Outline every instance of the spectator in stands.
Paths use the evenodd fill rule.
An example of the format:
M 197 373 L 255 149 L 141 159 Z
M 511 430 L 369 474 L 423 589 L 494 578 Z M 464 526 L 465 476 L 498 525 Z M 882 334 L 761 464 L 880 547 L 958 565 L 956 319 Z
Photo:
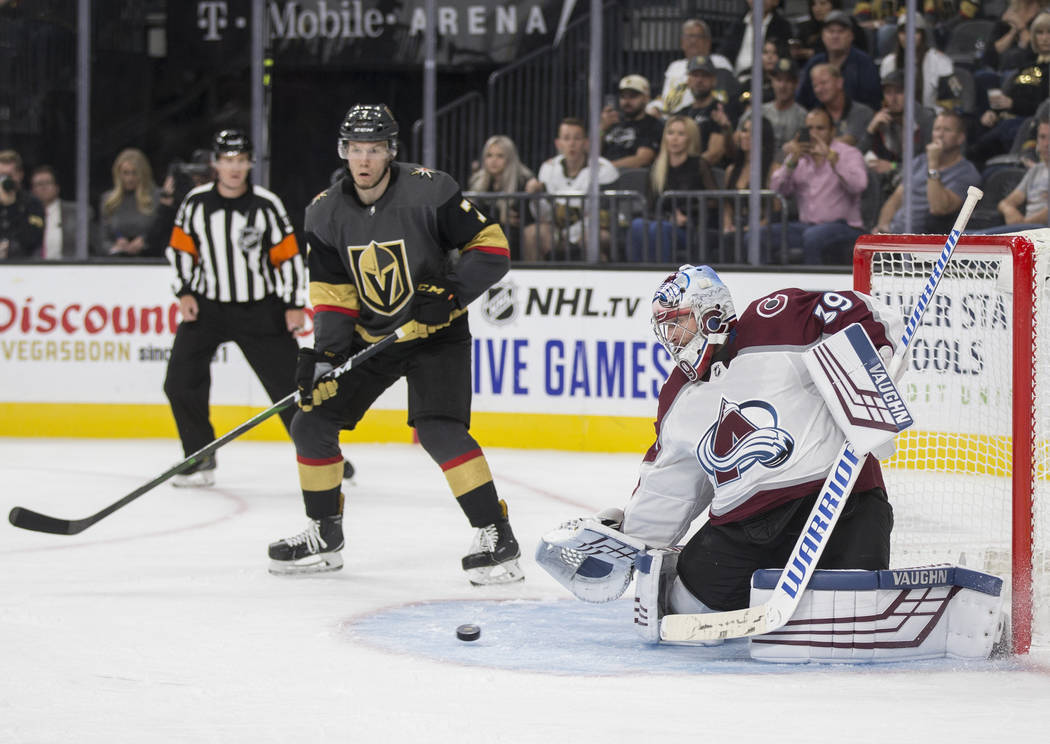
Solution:
M 793 58 L 802 63 L 806 62 L 815 54 L 825 52 L 821 31 L 827 14 L 835 10 L 843 11 L 843 0 L 808 0 L 809 15 L 802 21 L 796 24 L 796 34 L 790 41 L 790 50 Z M 850 18 L 854 36 L 854 46 L 863 51 L 867 52 L 872 51 L 867 48 L 867 39 L 855 17 Z
M 883 105 L 870 120 L 857 146 L 864 155 L 871 175 L 880 181 L 882 198 L 888 197 L 899 179 L 904 143 L 903 137 L 904 113 L 904 73 L 900 70 L 895 70 L 882 78 Z M 935 113 L 931 108 L 915 106 L 914 152 L 919 153 L 930 140 Z
M 692 104 L 692 97 L 688 85 L 687 63 L 690 59 L 697 56 L 708 56 L 716 68 L 732 71 L 732 64 L 722 55 L 711 53 L 711 32 L 706 22 L 696 18 L 686 20 L 682 25 L 681 42 L 683 57 L 671 62 L 664 73 L 663 86 L 661 96 L 649 102 L 647 109 L 654 116 L 666 116 Z
M 600 114 L 600 132 L 602 136 L 614 126 L 620 123 L 619 96 L 610 94 L 605 96 Z
M 13 150 L 2 150 L 0 154 L 0 259 L 39 257 L 40 248 L 43 237 L 44 219 L 43 207 L 37 199 L 22 188 L 24 173 L 23 161 L 19 153 Z
M 212 151 L 205 149 L 198 149 L 193 152 L 189 162 L 175 161 L 169 164 L 168 172 L 159 192 L 153 223 L 147 238 L 147 245 L 166 247 L 173 228 L 178 207 L 191 189 L 213 182 Z M 345 171 L 345 167 L 341 167 L 336 171 L 340 178 Z
M 833 138 L 831 119 L 825 109 L 814 109 L 807 114 L 804 131 L 785 145 L 787 156 L 784 161 L 772 174 L 770 186 L 783 195 L 796 198 L 800 221 L 788 223 L 787 242 L 790 256 L 800 251 L 805 264 L 845 263 L 849 261 L 855 240 L 863 231 L 861 212 L 861 197 L 867 185 L 867 173 L 861 153 L 854 147 Z M 763 229 L 766 246 L 772 246 L 768 239 L 777 237 L 776 232 L 769 227 Z
M 750 180 L 751 160 L 751 121 L 747 111 L 734 133 L 735 145 L 735 157 L 727 173 L 725 189 L 746 191 L 751 188 Z M 773 157 L 776 152 L 774 126 L 764 115 L 762 121 L 762 146 L 760 172 L 762 176 L 758 189 L 769 189 L 772 172 L 778 166 Z M 747 199 L 740 200 L 728 200 L 722 212 L 722 229 L 724 233 L 735 233 L 738 224 L 746 234 L 748 224 Z M 740 204 L 742 208 L 738 215 L 735 209 L 736 204 Z M 768 220 L 764 215 L 760 222 L 764 225 Z
M 752 65 L 753 45 L 752 0 L 746 0 L 748 10 L 741 19 L 732 23 L 726 32 L 717 51 L 732 63 L 735 75 L 748 75 Z M 763 40 L 772 40 L 780 46 L 787 47 L 789 40 L 793 35 L 791 25 L 778 8 L 780 0 L 764 0 L 762 26 Z
M 697 206 L 692 200 L 660 203 L 660 196 L 666 191 L 696 191 L 717 189 L 717 185 L 710 166 L 700 155 L 700 135 L 698 127 L 693 119 L 683 114 L 677 114 L 668 119 L 664 129 L 659 153 L 650 171 L 647 192 L 650 213 L 657 218 L 651 222 L 638 217 L 632 221 L 628 246 L 628 260 L 633 261 L 658 261 L 664 263 L 671 261 L 674 254 L 684 258 L 690 228 L 703 230 L 707 225 L 697 225 L 696 216 Z
M 914 19 L 917 68 L 915 85 L 923 106 L 936 108 L 938 95 L 938 81 L 943 77 L 950 76 L 954 70 L 954 64 L 948 56 L 933 46 L 930 29 L 921 15 Z M 907 29 L 906 25 L 902 24 L 897 27 L 895 51 L 884 58 L 880 65 L 880 75 L 884 78 L 890 73 L 896 70 L 903 71 Z
M 1019 69 L 1036 61 L 1031 51 L 1031 41 L 1029 27 L 1038 14 L 1050 4 L 1047 0 L 1011 0 L 996 26 L 992 35 L 996 40 L 985 47 L 984 54 L 980 59 L 981 66 L 1001 72 Z
M 798 68 L 792 59 L 784 57 L 777 61 L 771 74 L 771 83 L 774 95 L 773 100 L 763 105 L 762 109 L 763 117 L 770 121 L 774 135 L 773 157 L 777 163 L 781 162 L 784 156 L 783 145 L 794 136 L 804 124 L 806 112 L 795 100 L 795 92 L 799 78 Z
M 852 100 L 847 94 L 839 68 L 829 63 L 821 63 L 812 67 L 810 73 L 814 93 L 819 103 L 818 107 L 827 111 L 832 119 L 834 138 L 855 146 L 861 139 L 875 112 L 872 108 L 860 102 Z
M 1040 104 L 1050 96 L 1050 12 L 1041 12 L 1032 22 L 1030 27 L 1031 49 L 1035 57 L 1032 64 L 1021 69 L 1006 82 L 1002 91 L 989 91 L 988 96 L 990 108 L 981 114 L 980 123 L 984 129 L 969 152 L 969 156 L 981 169 L 987 159 L 1008 152 L 1026 117 L 1033 116 Z
M 514 140 L 505 135 L 495 135 L 487 139 L 482 149 L 481 166 L 469 179 L 468 191 L 483 193 L 505 193 L 524 192 L 530 179 L 534 178 L 533 172 L 521 162 Z M 510 244 L 512 259 L 520 259 L 523 214 L 518 201 L 510 198 L 496 199 L 477 198 L 477 201 L 485 207 L 493 217 L 503 225 Z
M 1009 232 L 1040 227 L 1048 227 L 1048 163 L 1050 163 L 1050 121 L 1043 119 L 1037 123 L 1037 150 L 1040 162 L 1028 169 L 1018 186 L 997 204 L 997 209 L 1003 216 L 1006 227 L 997 232 Z M 985 230 L 986 234 L 996 230 Z
M 762 64 L 763 68 L 762 81 L 762 103 L 772 102 L 774 96 L 772 85 L 772 75 L 778 60 L 782 57 L 787 56 L 789 52 L 786 46 L 782 48 L 772 41 L 766 40 L 763 45 L 762 52 Z M 751 90 L 751 77 L 749 72 L 740 77 L 740 83 L 742 92 L 739 99 L 740 109 L 745 109 L 749 105 Z
M 875 48 L 866 50 L 875 59 L 884 56 L 881 51 L 892 45 L 898 22 L 904 17 L 906 10 L 904 0 L 859 0 L 853 5 L 852 16 L 853 21 L 863 29 L 872 29 L 875 33 Z
M 67 259 L 76 257 L 77 206 L 76 202 L 60 199 L 60 189 L 55 171 L 50 165 L 42 165 L 33 169 L 30 178 L 31 193 L 40 201 L 44 210 L 44 231 L 41 257 L 47 260 Z M 94 211 L 88 206 L 89 243 L 89 253 L 94 248 Z
M 701 155 L 711 166 L 716 167 L 720 165 L 728 152 L 727 141 L 733 127 L 734 112 L 730 102 L 721 100 L 715 93 L 716 75 L 714 66 L 709 57 L 699 56 L 691 59 L 688 64 L 689 86 L 693 99 L 692 105 L 677 112 L 692 117 L 699 127 L 701 142 Z
M 812 55 L 802 73 L 796 99 L 804 108 L 811 109 L 817 105 L 818 100 L 814 92 L 810 73 L 817 64 L 830 63 L 839 69 L 846 93 L 850 98 L 873 108 L 878 107 L 881 101 L 880 75 L 871 57 L 853 46 L 854 36 L 850 16 L 841 11 L 836 10 L 827 14 L 822 30 L 822 38 L 826 51 Z
M 153 223 L 160 192 L 153 178 L 152 169 L 144 153 L 136 148 L 127 148 L 119 153 L 112 166 L 113 188 L 103 194 L 101 201 L 101 239 L 103 255 L 128 257 L 145 256 L 161 256 L 161 251 L 148 244 L 147 238 Z
M 586 192 L 590 185 L 591 174 L 588 163 L 589 141 L 584 123 L 579 118 L 567 117 L 559 123 L 555 146 L 559 154 L 543 163 L 536 177 L 527 181 L 526 192 L 557 194 Z M 523 233 L 523 256 L 526 261 L 537 261 L 551 256 L 555 245 L 564 248 L 565 255 L 572 256 L 582 246 L 584 225 L 582 217 L 583 202 L 581 198 L 553 200 L 553 208 L 549 201 L 541 201 L 536 204 L 536 223 L 525 226 Z M 599 158 L 599 184 L 608 185 L 618 178 L 619 172 L 606 158 Z M 602 244 L 608 245 L 609 236 L 606 230 L 602 230 Z
M 916 156 L 912 164 L 912 233 L 944 234 L 949 230 L 970 186 L 980 183 L 980 176 L 974 164 L 964 158 L 963 153 L 966 142 L 966 126 L 961 114 L 954 112 L 941 112 L 934 122 L 931 141 L 920 155 Z M 904 233 L 903 184 L 895 189 L 880 211 L 874 233 Z
M 621 79 L 619 86 L 619 121 L 602 134 L 601 155 L 619 169 L 649 167 L 653 162 L 659 149 L 663 126 L 662 120 L 647 113 L 646 108 L 650 94 L 650 85 L 646 78 L 637 74 L 630 74 Z

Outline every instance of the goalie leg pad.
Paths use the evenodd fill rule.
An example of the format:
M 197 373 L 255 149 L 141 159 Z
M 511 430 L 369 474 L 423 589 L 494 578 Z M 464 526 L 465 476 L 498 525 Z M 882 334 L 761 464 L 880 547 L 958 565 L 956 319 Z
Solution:
M 677 575 L 677 563 L 681 548 L 649 550 L 637 557 L 635 562 L 637 579 L 635 585 L 634 618 L 635 629 L 644 641 L 651 643 L 669 643 L 660 639 L 660 620 L 667 613 L 699 613 L 714 612 L 688 590 Z M 721 645 L 724 640 L 670 644 L 671 645 L 691 645 L 714 646 Z
M 780 662 L 878 663 L 939 658 L 971 660 L 989 658 L 1003 630 L 1001 578 L 951 565 L 877 571 L 817 570 L 791 620 L 778 631 L 750 638 L 750 655 L 756 660 Z M 780 571 L 758 571 L 752 579 L 751 606 L 765 602 L 772 592 Z
M 658 643 L 660 639 L 659 629 L 662 616 L 668 612 L 670 601 L 670 594 L 677 578 L 676 566 L 680 549 L 652 549 L 637 556 L 635 562 L 637 578 L 635 585 L 634 610 L 634 627 L 644 641 L 651 643 Z

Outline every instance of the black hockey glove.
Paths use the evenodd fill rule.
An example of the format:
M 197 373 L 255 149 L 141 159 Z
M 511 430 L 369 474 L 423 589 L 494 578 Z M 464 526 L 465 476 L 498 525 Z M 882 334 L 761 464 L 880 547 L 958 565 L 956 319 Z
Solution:
M 411 313 L 413 320 L 424 326 L 439 326 L 449 323 L 453 311 L 457 309 L 455 293 L 443 283 L 420 282 L 416 288 Z
M 324 375 L 333 370 L 338 359 L 332 352 L 318 352 L 311 348 L 301 348 L 298 353 L 296 372 L 296 383 L 300 397 L 298 404 L 303 411 L 310 411 L 314 407 L 335 396 L 338 388 L 338 383 L 336 379 L 318 380 Z

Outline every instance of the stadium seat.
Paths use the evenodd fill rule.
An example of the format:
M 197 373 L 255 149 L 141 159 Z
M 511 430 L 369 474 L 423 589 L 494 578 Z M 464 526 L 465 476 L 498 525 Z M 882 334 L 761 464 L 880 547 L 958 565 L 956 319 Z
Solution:
M 973 230 L 988 228 L 1003 224 L 1003 218 L 996 208 L 998 203 L 1017 187 L 1027 170 L 1023 167 L 1010 166 L 997 169 L 985 179 L 982 186 L 984 194 L 979 207 L 974 211 L 968 224 L 968 229 Z
M 988 18 L 962 21 L 952 28 L 944 50 L 956 65 L 973 66 L 979 54 L 979 50 L 990 43 L 996 22 Z
M 630 191 L 636 191 L 644 197 L 647 191 L 647 186 L 650 170 L 649 168 L 628 168 L 620 170 L 619 178 L 611 184 L 608 188 L 613 190 Z
M 955 108 L 961 113 L 976 114 L 976 86 L 972 72 L 968 69 L 957 64 L 951 75 L 940 78 L 938 88 L 938 103 L 945 106 L 944 101 L 950 101 L 954 104 L 945 108 Z M 941 92 L 950 92 L 950 97 L 941 98 Z

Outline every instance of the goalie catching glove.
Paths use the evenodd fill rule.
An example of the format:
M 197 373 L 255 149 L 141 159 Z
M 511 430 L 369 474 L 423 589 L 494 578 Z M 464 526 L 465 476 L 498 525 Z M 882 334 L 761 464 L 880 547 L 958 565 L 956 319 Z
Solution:
M 319 352 L 311 348 L 301 348 L 298 353 L 296 372 L 296 382 L 299 395 L 298 404 L 303 411 L 310 411 L 314 407 L 335 396 L 338 389 L 338 381 L 334 379 L 321 379 L 325 375 L 333 370 L 339 361 L 335 354 L 329 351 Z

